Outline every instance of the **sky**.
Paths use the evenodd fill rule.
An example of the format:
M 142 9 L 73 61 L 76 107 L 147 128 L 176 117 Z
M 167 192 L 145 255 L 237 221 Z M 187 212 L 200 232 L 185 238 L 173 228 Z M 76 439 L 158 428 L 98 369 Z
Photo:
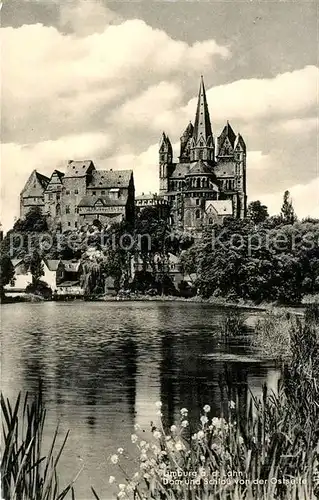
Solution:
M 284 190 L 290 191 L 297 214 L 300 218 L 308 216 L 319 217 L 319 108 L 318 103 L 319 71 L 318 28 L 319 4 L 315 1 L 192 1 L 186 0 L 110 2 L 103 0 L 12 0 L 3 2 L 1 36 L 2 44 L 1 173 L 1 221 L 6 231 L 19 215 L 19 194 L 33 168 L 49 176 L 55 168 L 64 171 L 69 159 L 92 159 L 97 168 L 133 169 L 137 194 L 158 191 L 158 145 L 163 130 L 170 135 L 177 160 L 180 136 L 190 120 L 194 121 L 200 74 L 204 76 L 214 136 L 218 136 L 227 120 L 244 137 L 247 147 L 247 181 L 248 201 L 259 199 L 267 205 L 271 214 L 279 213 Z

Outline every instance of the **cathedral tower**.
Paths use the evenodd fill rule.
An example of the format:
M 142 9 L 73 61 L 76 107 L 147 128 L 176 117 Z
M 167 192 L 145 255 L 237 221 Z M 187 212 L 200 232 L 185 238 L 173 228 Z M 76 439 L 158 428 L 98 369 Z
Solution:
M 168 189 L 168 179 L 172 168 L 173 152 L 171 143 L 169 137 L 163 132 L 161 139 L 159 150 L 159 170 L 160 190 L 160 194 L 164 194 Z
M 203 77 L 201 76 L 200 86 L 199 90 L 196 114 L 192 139 L 190 145 L 190 161 L 207 160 L 214 162 L 214 142 L 210 119 Z

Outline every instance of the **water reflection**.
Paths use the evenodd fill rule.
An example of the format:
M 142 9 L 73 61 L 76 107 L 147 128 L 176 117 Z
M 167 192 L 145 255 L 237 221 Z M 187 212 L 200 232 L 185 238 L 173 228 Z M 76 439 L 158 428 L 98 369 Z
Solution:
M 33 392 L 37 390 L 39 378 L 43 381 L 44 398 L 48 409 L 46 436 L 48 444 L 56 424 L 60 421 L 61 433 L 72 430 L 63 459 L 60 470 L 65 481 L 73 478 L 83 460 L 85 467 L 77 483 L 77 499 L 90 499 L 89 485 L 93 484 L 106 500 L 110 497 L 108 477 L 112 472 L 106 458 L 120 446 L 127 447 L 136 422 L 148 430 L 150 420 L 156 421 L 155 401 L 162 400 L 165 424 L 169 426 L 179 421 L 181 407 L 189 408 L 191 420 L 198 419 L 201 408 L 207 403 L 211 405 L 213 415 L 220 415 L 228 383 L 239 391 L 241 412 L 245 410 L 249 390 L 259 397 L 262 385 L 266 380 L 274 389 L 280 375 L 274 366 L 258 362 L 252 355 L 247 338 L 223 344 L 217 335 L 222 311 L 200 303 L 132 303 L 80 303 L 14 304 L 4 306 L 2 315 L 3 337 L 2 388 L 9 397 L 15 397 L 19 390 Z

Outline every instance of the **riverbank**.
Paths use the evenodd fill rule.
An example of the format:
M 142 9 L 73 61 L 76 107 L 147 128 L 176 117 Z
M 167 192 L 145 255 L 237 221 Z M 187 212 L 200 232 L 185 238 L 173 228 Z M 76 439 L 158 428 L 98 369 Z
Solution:
M 215 307 L 232 308 L 251 310 L 282 312 L 289 312 L 296 315 L 303 315 L 307 305 L 315 303 L 319 303 L 319 295 L 307 296 L 305 301 L 299 304 L 293 305 L 285 305 L 275 302 L 264 302 L 257 304 L 251 301 L 240 299 L 236 301 L 227 299 L 223 297 L 211 297 L 207 299 L 199 296 L 191 297 L 190 298 L 170 295 L 145 295 L 115 295 L 117 296 L 107 295 L 89 298 L 79 297 L 68 297 L 64 298 L 60 297 L 58 301 L 77 302 L 80 300 L 86 302 L 121 302 L 125 301 L 130 302 L 134 301 L 143 302 L 183 302 L 208 304 Z M 41 295 L 31 294 L 25 294 L 17 297 L 5 297 L 1 304 L 6 304 L 24 302 L 31 302 L 56 301 L 56 299 L 44 299 Z

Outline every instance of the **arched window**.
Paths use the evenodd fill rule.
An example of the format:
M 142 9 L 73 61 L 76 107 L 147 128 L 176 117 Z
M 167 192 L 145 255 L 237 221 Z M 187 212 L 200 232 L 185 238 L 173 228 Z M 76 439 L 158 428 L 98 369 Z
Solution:
M 200 211 L 198 208 L 195 213 L 196 220 L 197 219 L 201 218 L 200 217 Z
M 197 188 L 200 188 L 200 178 L 197 178 L 196 185 Z
M 56 214 L 58 217 L 61 213 L 61 207 L 59 203 L 56 205 Z

